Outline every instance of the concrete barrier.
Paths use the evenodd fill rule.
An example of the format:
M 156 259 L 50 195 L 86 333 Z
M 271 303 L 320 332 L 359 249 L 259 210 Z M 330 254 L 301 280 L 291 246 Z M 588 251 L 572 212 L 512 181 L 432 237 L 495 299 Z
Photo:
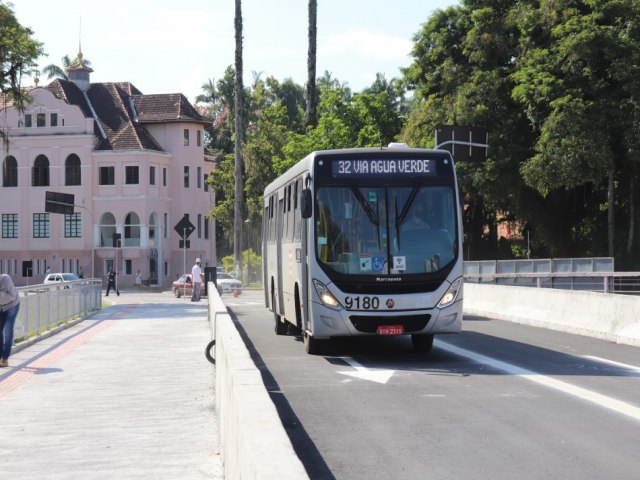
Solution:
M 464 313 L 483 316 L 583 335 L 636 346 L 640 346 L 640 297 L 615 294 L 561 290 L 473 283 L 464 283 Z
M 261 376 L 214 286 L 209 283 L 209 319 L 211 324 L 212 336 L 216 341 L 214 353 L 215 361 L 215 403 L 220 425 L 221 449 L 225 478 L 236 479 L 297 480 L 309 478 L 286 433 L 276 409 L 266 390 Z

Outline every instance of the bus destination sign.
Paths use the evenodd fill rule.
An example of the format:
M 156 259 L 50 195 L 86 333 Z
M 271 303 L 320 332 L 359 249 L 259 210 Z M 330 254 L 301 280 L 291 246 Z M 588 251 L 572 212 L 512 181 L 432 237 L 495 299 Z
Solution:
M 438 160 L 428 159 L 404 159 L 396 158 L 374 159 L 349 158 L 345 159 L 336 159 L 332 161 L 332 175 L 334 178 L 345 177 L 353 177 L 364 176 L 368 177 L 377 176 L 434 176 L 438 175 L 437 168 Z M 441 162 L 449 163 L 447 159 L 440 159 Z

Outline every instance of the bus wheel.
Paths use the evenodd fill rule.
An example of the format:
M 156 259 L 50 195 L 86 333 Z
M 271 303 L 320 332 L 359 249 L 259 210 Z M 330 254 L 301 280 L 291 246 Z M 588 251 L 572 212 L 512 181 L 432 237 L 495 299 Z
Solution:
M 305 350 L 307 354 L 313 355 L 317 355 L 322 353 L 322 341 L 315 338 L 307 332 L 303 332 L 303 341 Z
M 432 334 L 425 335 L 411 335 L 412 343 L 413 347 L 416 352 L 422 352 L 427 353 L 431 351 L 433 345 L 434 335 Z

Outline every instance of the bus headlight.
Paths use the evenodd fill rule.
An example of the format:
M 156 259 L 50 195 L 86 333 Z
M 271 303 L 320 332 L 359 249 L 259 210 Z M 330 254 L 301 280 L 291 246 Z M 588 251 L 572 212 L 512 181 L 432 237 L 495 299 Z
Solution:
M 328 307 L 337 310 L 342 307 L 338 301 L 324 284 L 317 279 L 313 279 L 313 284 L 320 299 L 323 304 Z
M 462 285 L 462 278 L 457 278 L 451 285 L 445 294 L 440 301 L 437 306 L 439 308 L 444 308 L 452 304 L 456 300 Z

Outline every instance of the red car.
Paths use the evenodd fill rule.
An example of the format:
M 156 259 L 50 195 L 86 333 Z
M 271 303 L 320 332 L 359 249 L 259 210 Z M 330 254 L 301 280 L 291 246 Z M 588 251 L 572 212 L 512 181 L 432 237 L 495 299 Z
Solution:
M 172 290 L 177 298 L 179 298 L 183 295 L 191 297 L 193 291 L 192 284 L 192 274 L 184 274 L 177 280 L 172 283 Z M 201 296 L 205 296 L 205 286 L 204 282 L 200 282 L 201 292 Z

